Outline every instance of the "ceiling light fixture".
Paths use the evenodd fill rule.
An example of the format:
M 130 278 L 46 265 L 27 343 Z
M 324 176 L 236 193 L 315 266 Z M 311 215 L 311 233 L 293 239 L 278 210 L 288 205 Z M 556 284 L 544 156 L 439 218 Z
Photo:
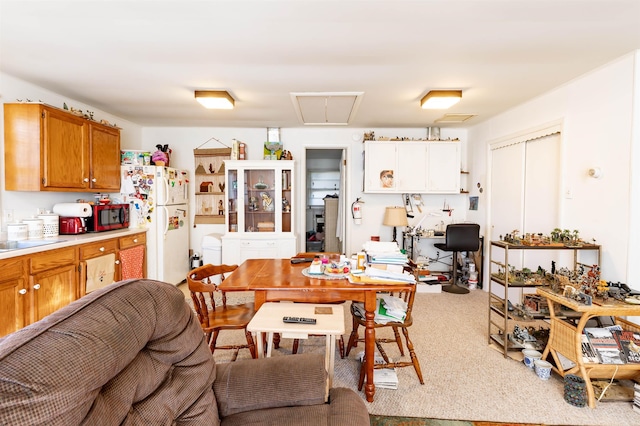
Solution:
M 212 109 L 233 109 L 235 102 L 233 98 L 227 91 L 195 91 L 195 97 L 198 102 L 202 104 L 205 108 Z
M 434 90 L 428 92 L 421 100 L 421 107 L 424 109 L 446 109 L 450 107 L 459 102 L 462 96 L 462 90 Z

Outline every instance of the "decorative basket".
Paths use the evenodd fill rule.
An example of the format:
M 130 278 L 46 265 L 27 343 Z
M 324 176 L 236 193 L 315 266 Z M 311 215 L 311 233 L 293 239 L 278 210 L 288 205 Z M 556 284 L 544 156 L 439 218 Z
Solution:
M 585 380 L 578 376 L 569 374 L 564 377 L 564 398 L 566 402 L 574 406 L 578 407 L 582 407 L 586 406 L 587 399 L 586 390 L 586 385 Z

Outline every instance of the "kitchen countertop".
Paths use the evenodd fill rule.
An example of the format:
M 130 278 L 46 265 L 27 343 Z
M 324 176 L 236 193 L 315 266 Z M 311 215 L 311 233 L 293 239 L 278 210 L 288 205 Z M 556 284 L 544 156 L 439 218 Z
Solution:
M 46 251 L 63 248 L 115 238 L 127 236 L 147 231 L 147 228 L 130 228 L 94 233 L 89 233 L 74 235 L 59 235 L 55 237 L 25 240 L 18 242 L 28 245 L 42 243 L 49 241 L 50 243 L 23 248 L 12 249 L 0 252 L 0 260 Z

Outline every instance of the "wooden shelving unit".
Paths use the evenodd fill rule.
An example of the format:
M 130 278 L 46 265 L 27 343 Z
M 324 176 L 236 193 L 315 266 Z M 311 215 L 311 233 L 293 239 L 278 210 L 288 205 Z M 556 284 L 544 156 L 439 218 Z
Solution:
M 231 148 L 215 148 L 213 149 L 194 149 L 195 169 L 195 180 L 194 184 L 195 192 L 195 201 L 196 211 L 194 221 L 194 227 L 198 224 L 225 224 L 225 194 L 226 190 L 224 161 L 230 159 L 231 153 Z
M 502 241 L 491 241 L 489 252 L 489 272 L 488 335 L 488 344 L 495 345 L 507 358 L 509 351 L 522 349 L 508 338 L 513 323 L 527 322 L 531 323 L 548 317 L 524 318 L 509 310 L 509 289 L 520 288 L 536 288 L 541 286 L 514 282 L 510 282 L 509 273 L 509 257 L 511 251 L 539 250 L 573 251 L 573 270 L 577 269 L 579 265 L 591 266 L 580 262 L 577 255 L 582 251 L 596 251 L 596 260 L 593 264 L 600 265 L 601 249 L 600 245 L 586 244 L 580 247 L 569 247 L 554 245 L 530 246 L 513 244 Z M 568 310 L 560 315 L 564 318 L 572 316 L 572 312 Z M 503 276 L 496 273 L 497 269 L 503 270 Z M 498 250 L 502 250 L 502 254 L 495 254 Z

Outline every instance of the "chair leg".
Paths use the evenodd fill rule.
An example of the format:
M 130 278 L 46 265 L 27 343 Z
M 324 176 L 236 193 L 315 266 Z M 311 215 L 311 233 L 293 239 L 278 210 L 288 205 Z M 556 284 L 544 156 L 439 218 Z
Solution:
M 457 258 L 458 252 L 453 251 L 455 252 L 453 252 L 452 266 L 453 270 L 452 285 L 457 285 L 458 267 L 457 262 Z
M 217 330 L 212 333 L 211 338 L 209 343 L 209 347 L 212 354 L 214 353 L 219 332 L 218 330 Z
M 398 332 L 398 327 L 392 327 L 397 345 L 399 349 L 401 356 L 404 356 L 404 352 L 402 343 L 399 331 Z
M 357 347 L 358 339 L 358 323 L 357 321 L 354 317 L 352 320 L 352 331 L 350 335 L 346 350 L 345 356 L 348 356 L 350 352 L 351 348 L 353 348 Z
M 424 384 L 424 380 L 422 374 L 419 362 L 416 354 L 414 348 L 413 344 L 409 337 L 408 330 L 407 328 L 401 328 L 404 335 L 407 347 L 409 351 L 410 357 L 419 380 L 421 384 Z
M 442 287 L 442 291 L 449 293 L 461 294 L 465 294 L 470 292 L 468 288 L 461 286 L 457 286 L 458 276 L 458 271 L 457 256 L 458 252 L 453 252 L 453 258 L 452 265 L 453 269 L 452 278 L 452 282 L 450 285 Z
M 299 339 L 294 339 L 292 347 L 292 354 L 297 354 L 299 347 Z
M 360 364 L 360 368 L 358 386 L 358 390 L 361 391 L 364 383 L 365 373 L 365 363 L 364 356 Z
M 258 356 L 256 346 L 253 339 L 251 332 L 250 332 L 245 329 L 245 333 L 249 351 L 250 351 L 252 358 L 256 359 Z
M 341 359 L 344 359 L 345 357 L 345 350 L 344 339 L 342 335 L 340 335 L 338 339 L 339 351 L 339 352 Z

